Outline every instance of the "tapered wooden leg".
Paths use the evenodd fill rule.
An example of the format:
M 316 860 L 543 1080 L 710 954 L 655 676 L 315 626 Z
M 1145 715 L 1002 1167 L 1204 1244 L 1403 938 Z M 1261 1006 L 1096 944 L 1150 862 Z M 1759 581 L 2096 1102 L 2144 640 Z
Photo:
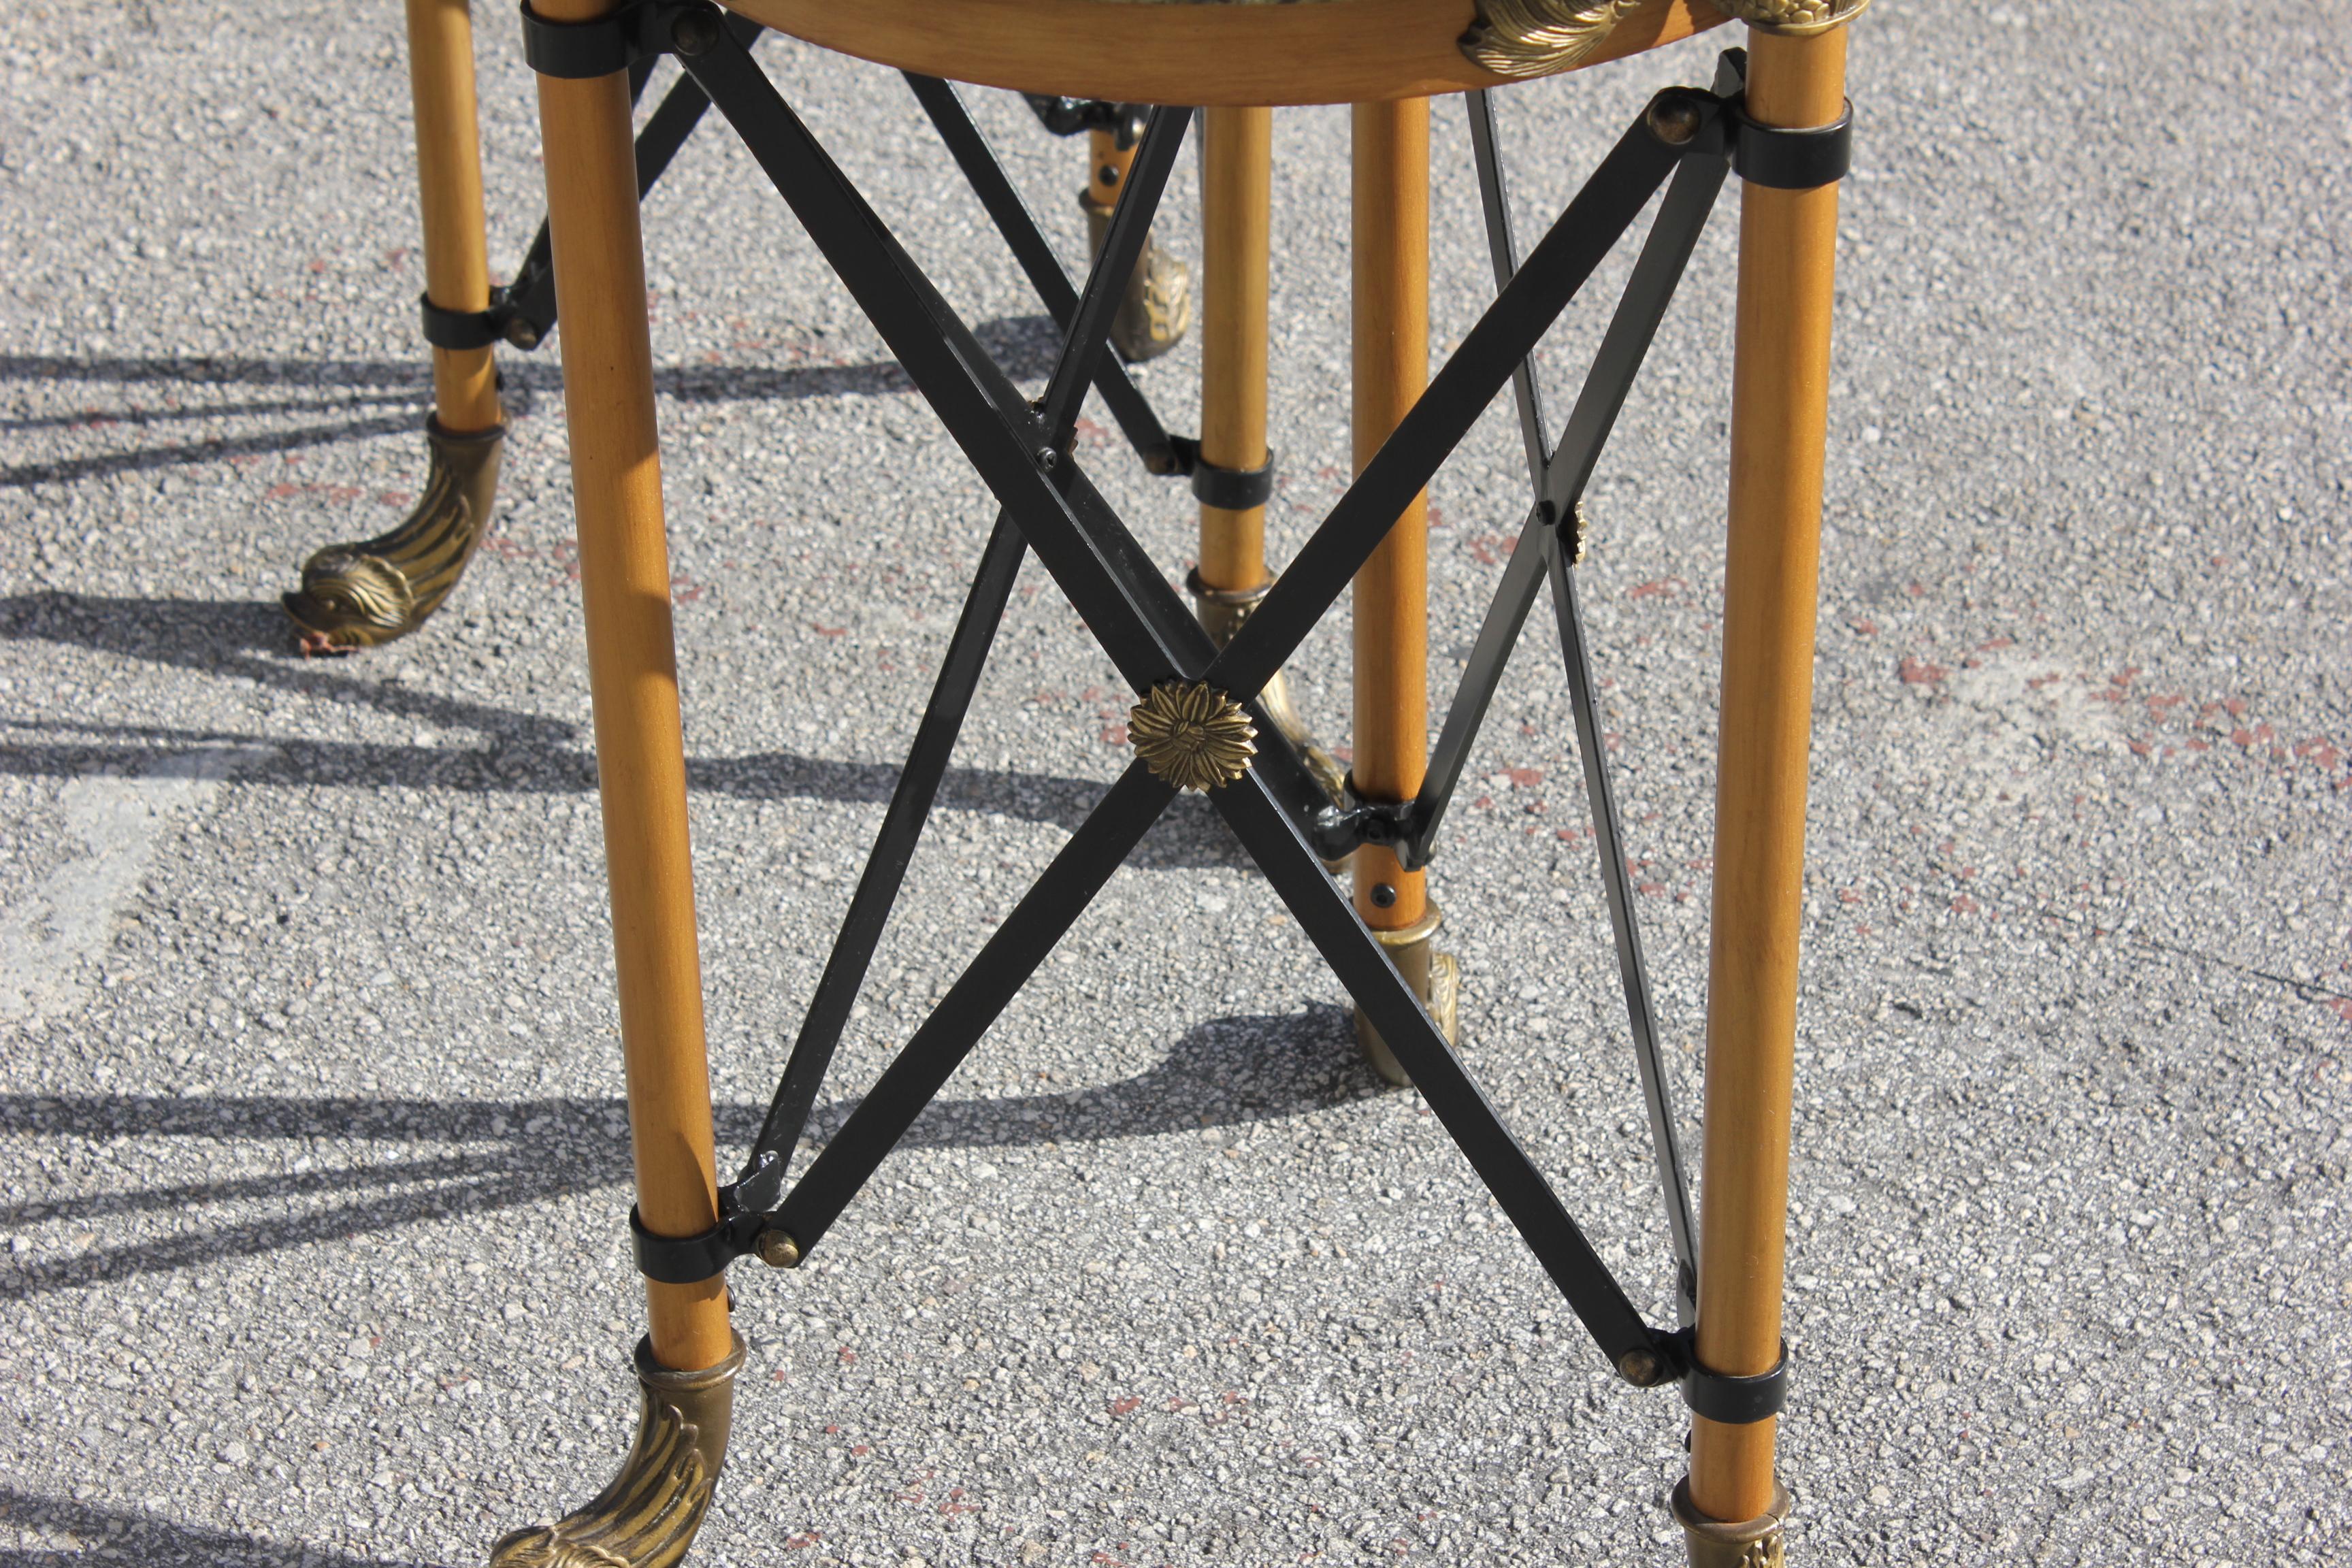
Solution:
M 639 1211 L 651 1231 L 674 1237 L 696 1235 L 717 1224 L 715 1163 L 687 818 L 687 794 L 629 106 L 623 73 L 586 81 L 541 78 L 540 94 L 558 293 L 563 303 L 562 364 Z M 717 1279 L 699 1286 L 647 1285 L 655 1353 L 665 1365 L 684 1369 L 712 1365 L 730 1350 L 722 1288 Z M 590 20 L 604 8 L 594 0 L 540 0 L 540 12 L 555 21 Z
M 1268 322 L 1272 110 L 1265 108 L 1211 108 L 1203 113 L 1202 401 L 1201 461 L 1204 470 L 1258 471 L 1267 468 Z M 1200 621 L 1220 647 L 1230 642 L 1273 586 L 1265 554 L 1265 507 L 1217 505 L 1204 500 L 1200 507 L 1199 565 L 1188 583 Z M 1313 775 L 1336 800 L 1344 787 L 1340 765 L 1310 737 L 1281 671 L 1257 694 L 1267 717 L 1302 753 Z
M 1356 105 L 1352 111 L 1352 446 L 1358 470 L 1367 464 L 1420 395 L 1427 381 L 1429 108 L 1426 99 Z M 1426 717 L 1427 511 L 1425 493 L 1415 496 L 1355 579 L 1353 589 L 1354 752 L 1350 778 L 1356 795 L 1369 802 L 1410 800 L 1423 784 L 1427 755 Z M 1405 871 L 1391 849 L 1368 845 L 1351 856 L 1355 905 L 1450 1037 L 1454 1032 L 1453 963 L 1431 949 L 1439 914 L 1426 894 L 1424 871 Z M 1393 1057 L 1360 1016 L 1358 1035 L 1378 1068 L 1394 1082 L 1405 1079 Z
M 464 312 L 485 311 L 490 301 L 471 25 L 468 0 L 406 0 L 427 296 L 441 309 Z M 444 427 L 460 434 L 488 429 L 500 423 L 500 411 L 491 349 L 433 350 L 436 411 Z
M 487 528 L 495 494 L 504 426 L 491 349 L 433 349 L 436 409 L 426 426 L 429 473 L 418 501 L 406 519 L 385 535 L 315 551 L 303 565 L 301 587 L 282 596 L 307 653 L 343 652 L 401 637 L 425 622 L 452 592 Z M 487 310 L 490 302 L 471 26 L 467 0 L 407 0 L 406 12 L 427 297 L 440 309 L 467 313 Z
M 1779 1362 L 1805 816 L 1837 200 L 1836 186 L 1795 193 L 1748 184 L 1742 191 L 1707 1027 L 1702 1233 L 1696 1351 L 1701 1364 L 1721 1374 L 1757 1375 Z M 1775 1522 L 1787 1505 L 1773 1475 L 1774 1420 L 1735 1426 L 1694 1418 L 1686 1516 L 1738 1526 Z M 1833 122 L 1843 109 L 1844 29 L 1809 37 L 1752 35 L 1748 112 L 1766 124 L 1801 128 Z M 1690 1530 L 1694 1568 L 1743 1562 L 1724 1531 Z
M 1211 108 L 1203 115 L 1202 396 L 1201 458 L 1223 469 L 1254 470 L 1266 464 L 1272 110 L 1264 108 Z M 1262 588 L 1269 582 L 1264 546 L 1265 508 L 1229 510 L 1205 504 L 1200 508 L 1200 581 L 1211 593 L 1239 594 Z
M 713 1135 L 688 842 L 686 782 L 629 106 L 624 73 L 589 80 L 541 79 L 540 97 L 557 292 L 563 304 L 562 363 L 638 1210 L 647 1229 L 666 1237 L 695 1236 L 717 1224 Z M 622 1480 L 551 1531 L 557 1543 L 571 1536 L 625 1562 L 656 1562 L 698 1526 L 717 1467 L 709 1422 L 724 1423 L 725 1405 L 694 1416 L 674 1374 L 731 1368 L 741 1353 L 729 1326 L 724 1281 L 716 1278 L 694 1286 L 646 1282 L 649 1331 L 640 1358 L 647 1420 Z M 619 1520 L 651 1486 L 677 1493 L 657 1511 L 666 1535 Z M 590 20 L 604 7 L 601 0 L 536 0 L 540 13 L 559 23 Z M 664 1408 L 698 1431 L 698 1465 L 637 1474 L 639 1466 L 677 1465 L 681 1449 Z M 505 1562 L 544 1562 L 552 1543 L 524 1531 L 499 1544 Z

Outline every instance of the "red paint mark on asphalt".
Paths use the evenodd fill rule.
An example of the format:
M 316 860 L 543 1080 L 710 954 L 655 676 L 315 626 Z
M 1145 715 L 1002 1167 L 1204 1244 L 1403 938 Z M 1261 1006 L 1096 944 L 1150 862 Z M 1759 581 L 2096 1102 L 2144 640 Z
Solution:
M 1944 667 L 1907 656 L 1900 661 L 1897 672 L 1900 679 L 1906 684 L 1920 685 L 1940 683 L 1948 678 L 1948 672 Z

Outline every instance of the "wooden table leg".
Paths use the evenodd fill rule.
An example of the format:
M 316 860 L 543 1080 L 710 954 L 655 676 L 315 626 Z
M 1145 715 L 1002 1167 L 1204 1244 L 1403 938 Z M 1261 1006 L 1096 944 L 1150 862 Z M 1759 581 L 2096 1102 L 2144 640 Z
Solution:
M 463 312 L 486 311 L 490 300 L 472 33 L 468 0 L 407 0 L 406 8 L 427 296 L 441 309 Z M 492 350 L 433 350 L 436 415 L 445 427 L 458 434 L 485 430 L 499 424 L 500 413 Z
M 562 353 L 638 1212 L 650 1232 L 682 1238 L 717 1225 L 713 1134 L 689 852 L 687 793 L 636 189 L 625 74 L 587 79 L 541 79 L 539 89 L 557 292 L 563 307 Z M 639 1354 L 647 1415 L 624 1480 L 552 1530 L 631 1563 L 656 1561 L 698 1525 L 722 1454 L 727 1409 L 725 1384 L 741 1353 L 730 1329 L 723 1278 L 688 1286 L 646 1281 L 648 1333 Z M 677 1493 L 642 1539 L 619 1517 L 651 1488 Z M 604 0 L 536 0 L 541 15 L 557 23 L 593 20 Z M 527 1531 L 502 1541 L 494 1561 L 529 1562 L 551 1544 Z M 678 1427 L 665 1409 L 702 1428 L 683 1440 L 698 1450 L 699 1468 L 677 1471 Z M 716 1391 L 692 1382 L 706 1368 L 719 1376 Z
M 416 507 L 396 528 L 374 539 L 327 546 L 304 562 L 301 587 L 283 596 L 307 653 L 337 652 L 391 640 L 422 625 L 453 590 L 487 527 L 496 488 L 504 428 L 491 348 L 433 348 L 436 408 L 427 424 L 428 477 Z M 490 301 L 471 26 L 467 0 L 407 0 L 406 12 L 427 298 L 442 310 L 467 314 L 487 310 Z
M 1269 469 L 1267 430 L 1272 110 L 1265 108 L 1211 108 L 1203 112 L 1202 400 L 1200 458 L 1203 469 L 1245 474 Z M 1201 623 L 1220 648 L 1229 642 L 1272 588 L 1265 551 L 1265 505 L 1223 506 L 1202 501 L 1199 513 L 1199 565 L 1188 583 Z M 1337 799 L 1344 777 L 1338 764 L 1310 736 L 1279 670 L 1257 696 L 1267 716 L 1303 753 L 1311 773 Z
M 1429 105 L 1425 99 L 1359 104 L 1352 110 L 1352 438 L 1355 465 L 1360 471 L 1416 400 L 1428 381 Z M 1413 497 L 1353 584 L 1354 752 L 1349 780 L 1359 799 L 1402 803 L 1419 792 L 1426 768 L 1427 518 L 1425 492 Z M 1351 856 L 1356 908 L 1448 1036 L 1454 1034 L 1453 961 L 1431 947 L 1441 917 L 1426 893 L 1424 871 L 1408 871 L 1387 847 L 1366 845 Z M 1378 1068 L 1393 1082 L 1407 1081 L 1392 1055 L 1360 1015 L 1358 1037 Z
M 1769 1372 L 1780 1357 L 1804 829 L 1838 188 L 1794 192 L 1748 184 L 1742 191 L 1706 1058 L 1703 1208 L 1696 1349 L 1701 1365 L 1727 1375 Z M 1774 1563 L 1786 1498 L 1772 1471 L 1776 1420 L 1728 1426 L 1695 1416 L 1688 1482 L 1680 1499 L 1694 1568 L 1748 1563 L 1739 1537 L 1762 1531 Z M 1753 32 L 1746 105 L 1765 124 L 1802 128 L 1832 122 L 1843 110 L 1844 28 L 1806 37 Z
M 1142 363 L 1166 353 L 1179 342 L 1192 321 L 1191 274 L 1185 264 L 1147 235 L 1145 248 L 1127 283 L 1108 333 L 1114 348 L 1129 363 Z M 1089 226 L 1089 255 L 1098 252 L 1108 231 L 1109 220 L 1139 148 L 1134 145 L 1121 147 L 1114 132 L 1097 129 L 1088 132 L 1090 157 L 1088 182 L 1080 200 Z
M 1207 464 L 1226 469 L 1255 470 L 1266 464 L 1272 110 L 1264 108 L 1211 108 L 1203 114 L 1202 408 L 1200 457 Z M 1199 584 L 1212 594 L 1232 595 L 1260 590 L 1269 583 L 1264 547 L 1264 506 L 1232 510 L 1203 503 L 1200 510 Z

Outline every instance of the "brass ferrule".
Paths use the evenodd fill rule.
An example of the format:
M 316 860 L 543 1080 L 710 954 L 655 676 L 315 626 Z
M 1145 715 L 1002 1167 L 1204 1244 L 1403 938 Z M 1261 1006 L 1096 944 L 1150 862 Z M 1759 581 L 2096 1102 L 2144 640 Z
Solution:
M 1226 646 L 1272 590 L 1272 581 L 1246 589 L 1223 589 L 1208 586 L 1195 568 L 1188 573 L 1185 588 L 1195 603 L 1196 617 L 1219 648 Z
M 1453 954 L 1437 952 L 1433 942 L 1444 921 L 1436 901 L 1430 900 L 1420 918 L 1403 927 L 1371 931 L 1389 960 L 1426 1007 L 1433 1022 L 1449 1043 L 1459 1043 L 1459 971 Z M 1353 1016 L 1360 1047 L 1377 1072 L 1387 1081 L 1401 1086 L 1411 1083 L 1410 1076 L 1371 1024 L 1359 1009 Z
M 643 1392 L 648 1426 L 661 1406 L 672 1408 L 694 1431 L 693 1443 L 710 1478 L 715 1479 L 722 1467 L 731 1430 L 732 1385 L 748 1352 L 740 1333 L 733 1334 L 730 1353 L 714 1367 L 683 1372 L 665 1366 L 655 1358 L 650 1338 L 640 1338 L 635 1352 L 635 1373 Z
M 1759 1519 L 1735 1523 L 1713 1520 L 1698 1512 L 1690 1501 L 1687 1475 L 1673 1489 L 1669 1506 L 1685 1533 L 1690 1568 L 1785 1568 L 1784 1524 L 1794 1504 L 1788 1489 L 1776 1481 L 1771 1510 Z

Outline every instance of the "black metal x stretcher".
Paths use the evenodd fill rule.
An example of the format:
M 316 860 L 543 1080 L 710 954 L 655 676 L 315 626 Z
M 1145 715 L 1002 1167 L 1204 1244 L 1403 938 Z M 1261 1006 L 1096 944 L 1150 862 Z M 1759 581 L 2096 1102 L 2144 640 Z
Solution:
M 996 365 L 767 79 L 715 7 L 646 4 L 595 23 L 557 26 L 526 14 L 530 62 L 547 76 L 604 77 L 648 50 L 677 52 L 694 82 L 726 116 L 1000 503 L 1000 510 L 876 843 L 743 1174 L 719 1192 L 719 1224 L 698 1237 L 659 1237 L 632 1218 L 639 1269 L 658 1282 L 702 1283 L 748 1252 L 783 1268 L 802 1261 L 1180 791 L 1140 756 L 1112 786 L 796 1183 L 787 1167 L 930 809 L 1025 551 L 1034 549 L 1135 691 L 1183 693 L 1251 719 L 1257 749 L 1209 798 L 1391 1050 L 1620 1375 L 1642 1387 L 1679 1382 L 1693 1410 L 1717 1423 L 1755 1422 L 1782 1407 L 1787 1368 L 1735 1378 L 1696 1365 L 1687 1331 L 1696 1289 L 1692 1223 L 1602 752 L 1573 574 L 1577 502 L 1728 171 L 1789 189 L 1826 183 L 1843 169 L 1846 132 L 1760 132 L 1740 111 L 1741 55 L 1727 53 L 1712 92 L 1674 88 L 1654 97 L 1526 258 L 1515 261 L 1490 106 L 1474 94 L 1471 121 L 1499 295 L 1227 647 L 1218 650 L 1071 456 L 1075 420 L 1089 385 L 1134 388 L 1103 348 L 1120 281 L 1134 266 L 1192 111 L 1155 110 L 1094 270 L 1072 306 L 1022 257 L 1066 331 L 1045 395 L 1031 403 Z M 1679 1332 L 1645 1323 L 1323 867 L 1323 856 L 1370 842 L 1389 845 L 1421 865 L 1539 584 L 1548 580 L 1562 637 L 1595 835 L 1676 1258 Z M 1451 707 L 1421 795 L 1402 807 L 1335 806 L 1254 699 L 1318 621 L 1507 381 L 1514 384 L 1536 497 Z M 1548 446 L 1531 351 L 1663 184 L 1668 191 L 1558 447 Z M 992 161 L 945 84 L 912 79 L 968 173 Z M 1026 246 L 983 180 L 974 180 L 1019 255 Z

